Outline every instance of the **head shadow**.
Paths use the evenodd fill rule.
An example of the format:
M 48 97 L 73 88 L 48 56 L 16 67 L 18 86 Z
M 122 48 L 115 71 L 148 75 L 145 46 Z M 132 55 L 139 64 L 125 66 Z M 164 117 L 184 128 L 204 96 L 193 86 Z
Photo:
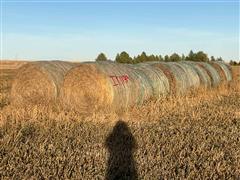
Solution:
M 108 148 L 109 154 L 107 165 L 106 176 L 106 180 L 124 179 L 135 180 L 137 179 L 137 171 L 135 163 L 133 156 L 133 153 L 136 148 L 136 142 L 126 123 L 123 121 L 119 120 L 114 127 L 112 131 L 109 135 L 106 140 L 105 145 Z

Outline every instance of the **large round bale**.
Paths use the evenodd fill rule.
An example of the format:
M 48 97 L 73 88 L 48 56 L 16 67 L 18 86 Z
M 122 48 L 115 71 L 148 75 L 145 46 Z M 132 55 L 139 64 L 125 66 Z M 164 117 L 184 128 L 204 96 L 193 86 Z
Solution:
M 148 80 L 152 86 L 153 90 L 153 96 L 156 98 L 160 98 L 160 97 L 168 95 L 170 92 L 170 87 L 168 79 L 163 72 L 159 68 L 149 65 L 151 64 L 144 63 L 140 63 L 135 66 L 133 64 L 133 68 L 134 67 L 140 71 L 142 71 L 147 76 Z
M 182 94 L 186 93 L 186 91 L 194 87 L 197 87 L 197 84 L 201 83 L 196 73 L 190 67 L 183 64 L 172 62 L 151 62 L 152 65 L 159 68 L 161 70 L 162 70 L 167 77 L 170 83 L 170 88 L 171 94 L 181 95 Z
M 186 89 L 198 88 L 200 85 L 200 79 L 197 72 L 196 71 L 191 65 L 180 62 L 176 63 L 177 62 L 172 62 L 172 63 L 177 65 L 181 68 L 182 68 L 185 73 L 183 75 L 182 73 L 184 80 Z
M 154 96 L 154 88 L 157 82 L 152 83 L 151 76 L 156 76 L 149 65 L 145 67 L 141 65 L 137 66 L 110 62 L 99 62 L 97 63 L 84 63 L 72 69 L 66 74 L 62 90 L 62 101 L 65 107 L 70 107 L 79 111 L 84 112 L 93 112 L 98 109 L 106 108 L 110 108 L 116 110 L 126 109 L 131 106 L 144 104 L 143 102 Z M 158 91 L 161 91 L 161 87 L 163 92 L 158 92 L 158 94 L 166 94 L 166 89 L 160 86 Z M 161 79 L 167 80 L 166 77 L 159 77 L 159 81 Z M 164 74 L 158 73 L 157 76 L 164 76 Z
M 199 66 L 205 70 L 209 76 L 211 80 L 211 86 L 214 87 L 220 84 L 221 80 L 220 76 L 218 72 L 213 66 L 208 63 L 202 62 L 196 62 Z
M 211 62 L 211 64 L 218 72 L 220 76 L 222 81 L 231 81 L 232 79 L 232 74 L 230 69 L 231 69 L 228 65 L 223 62 L 217 61 L 213 62 Z
M 211 87 L 211 79 L 206 70 L 202 68 L 194 62 L 190 61 L 183 61 L 180 63 L 185 63 L 191 66 L 195 71 L 198 75 L 200 80 L 200 84 L 201 86 L 206 88 Z
M 56 101 L 58 97 L 60 92 L 60 88 L 62 85 L 65 73 L 70 69 L 75 66 L 75 63 L 66 62 L 60 61 L 38 61 L 36 62 L 32 62 L 22 66 L 18 71 L 15 78 L 13 82 L 11 93 L 11 99 L 13 104 L 25 105 L 32 104 L 44 104 Z
M 169 89 L 169 93 L 172 94 L 177 94 L 177 80 L 175 74 L 174 76 L 174 72 L 169 66 L 168 68 L 167 64 L 162 62 L 162 63 L 157 62 L 153 61 L 155 62 L 148 62 L 146 63 L 154 67 L 158 68 L 158 71 L 162 71 L 167 78 L 168 79 Z

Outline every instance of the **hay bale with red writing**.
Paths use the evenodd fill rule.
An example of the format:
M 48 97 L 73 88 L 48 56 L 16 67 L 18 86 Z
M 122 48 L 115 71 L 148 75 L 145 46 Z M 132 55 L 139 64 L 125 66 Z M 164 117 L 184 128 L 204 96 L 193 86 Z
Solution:
M 122 64 L 110 62 L 100 62 L 96 63 L 84 63 L 70 70 L 66 75 L 64 80 L 63 87 L 61 93 L 61 98 L 64 105 L 68 108 L 70 107 L 78 111 L 85 112 L 93 112 L 99 109 L 114 109 L 112 110 L 126 109 L 129 107 L 143 104 L 147 100 L 154 96 L 154 90 L 150 74 L 154 75 L 153 74 L 154 72 L 150 66 L 146 67 L 143 66 L 139 67 L 134 65 Z M 162 93 L 166 94 L 167 89 L 162 89 Z M 168 82 L 166 77 L 164 79 Z M 163 73 L 160 75 L 165 76 Z M 165 88 L 164 86 L 161 87 Z

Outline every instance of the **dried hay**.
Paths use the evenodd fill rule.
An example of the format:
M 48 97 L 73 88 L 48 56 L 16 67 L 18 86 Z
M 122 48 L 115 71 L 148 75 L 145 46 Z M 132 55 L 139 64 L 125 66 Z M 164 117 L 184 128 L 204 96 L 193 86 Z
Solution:
M 175 95 L 177 94 L 177 82 L 176 77 L 175 77 L 173 72 L 171 70 L 166 64 L 162 63 L 150 63 L 154 65 L 153 66 L 157 67 L 164 73 L 167 78 L 169 82 L 170 92 L 170 94 Z
M 170 87 L 168 79 L 164 73 L 159 68 L 149 65 L 151 64 L 143 63 L 139 63 L 141 64 L 137 64 L 136 67 L 138 70 L 143 72 L 147 76 L 148 80 L 151 84 L 153 89 L 153 96 L 156 98 L 160 98 L 160 97 L 168 95 L 170 91 Z
M 240 66 L 231 66 L 232 73 L 233 79 L 234 80 L 240 80 Z
M 207 63 L 201 62 L 196 62 L 199 66 L 205 70 L 209 76 L 211 80 L 211 87 L 214 87 L 219 85 L 221 80 L 220 77 L 220 76 L 217 70 L 211 65 Z
M 34 62 L 24 65 L 19 69 L 13 82 L 11 93 L 11 102 L 16 105 L 22 105 L 20 106 L 31 104 L 44 104 L 56 101 L 58 96 L 59 96 L 60 88 L 62 84 L 65 73 L 71 68 L 76 65 L 74 63 L 58 61 L 37 61 L 39 62 Z
M 108 77 L 98 69 L 95 63 L 85 63 L 71 69 L 66 75 L 64 80 L 63 87 L 61 93 L 61 100 L 63 104 L 66 108 L 70 108 L 70 107 L 82 112 L 94 111 L 98 108 L 104 107 L 105 108 L 113 102 L 113 91 L 110 85 L 110 81 Z
M 210 64 L 216 69 L 219 75 L 222 82 L 223 82 L 227 81 L 227 78 L 224 71 L 220 65 L 220 64 L 212 62 Z
M 193 65 L 186 64 L 181 62 L 177 63 L 173 63 L 175 62 L 171 63 L 174 64 L 180 67 L 180 68 L 185 72 L 181 74 L 182 78 L 183 78 L 184 88 L 185 89 L 187 90 L 190 89 L 198 88 L 200 85 L 200 79 L 197 72 L 196 71 L 192 66 Z
M 204 68 L 202 68 L 195 63 L 191 61 L 184 61 L 180 63 L 185 63 L 191 65 L 191 66 L 195 71 L 198 75 L 200 80 L 200 85 L 205 88 L 207 88 L 211 86 L 211 79 L 207 72 Z
M 19 61 L 5 60 L 0 60 L 0 70 L 10 69 L 14 70 L 12 69 L 17 69 L 21 67 L 22 66 L 28 62 L 26 61 Z
M 225 80 L 227 81 L 231 81 L 233 79 L 232 75 L 232 71 L 230 66 L 227 64 L 223 62 L 217 61 L 218 62 L 213 62 L 214 64 L 218 64 L 218 65 L 222 70 L 225 76 Z
M 65 107 L 70 107 L 76 110 L 83 112 L 94 112 L 99 109 L 110 108 L 114 110 L 125 109 L 131 106 L 136 105 L 141 105 L 147 100 L 155 95 L 160 96 L 168 93 L 165 92 L 169 91 L 167 79 L 164 74 L 159 71 L 158 74 L 154 74 L 157 69 L 150 66 L 121 64 L 117 63 L 105 62 L 99 62 L 97 63 L 85 63 L 80 65 L 76 67 L 71 70 L 66 74 L 62 90 L 62 100 Z M 157 89 L 157 84 L 163 84 L 162 79 L 166 86 L 162 85 Z M 159 82 L 153 81 L 152 77 L 158 78 Z M 156 77 L 158 76 L 165 76 L 163 77 Z

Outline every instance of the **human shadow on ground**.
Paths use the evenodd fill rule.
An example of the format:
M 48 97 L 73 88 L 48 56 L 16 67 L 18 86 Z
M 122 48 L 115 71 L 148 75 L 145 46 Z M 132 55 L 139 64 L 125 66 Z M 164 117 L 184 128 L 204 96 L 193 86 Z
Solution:
M 137 176 L 137 171 L 135 163 L 133 156 L 133 153 L 136 148 L 136 142 L 127 125 L 124 121 L 119 120 L 114 127 L 112 131 L 107 138 L 105 144 L 108 149 L 110 155 L 109 156 L 107 164 L 106 178 L 104 179 L 109 180 L 115 180 L 119 179 L 134 180 L 138 179 Z

